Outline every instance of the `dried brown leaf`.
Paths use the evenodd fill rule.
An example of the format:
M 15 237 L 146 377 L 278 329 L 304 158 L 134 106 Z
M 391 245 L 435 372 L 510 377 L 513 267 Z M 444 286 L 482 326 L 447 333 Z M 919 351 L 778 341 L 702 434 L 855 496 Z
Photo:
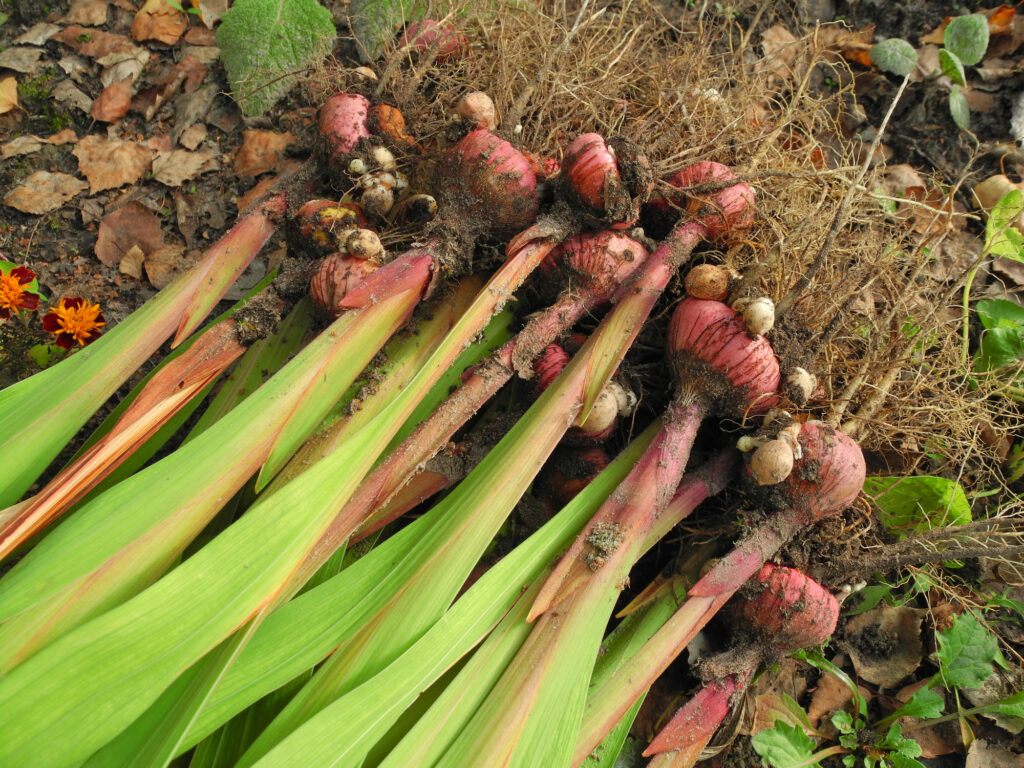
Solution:
M 188 22 L 184 13 L 163 0 L 147 0 L 137 13 L 133 21 L 131 29 L 132 38 L 137 41 L 141 41 L 154 39 L 167 45 L 174 45 L 188 28 Z
M 88 184 L 75 177 L 67 174 L 38 171 L 30 176 L 20 185 L 9 192 L 3 200 L 4 204 L 26 213 L 35 214 L 44 214 L 58 209 L 66 202 L 84 190 Z
M 5 159 L 12 157 L 31 154 L 40 150 L 45 143 L 37 137 L 28 135 L 15 138 L 0 147 L 0 158 Z
M 884 688 L 892 688 L 917 669 L 922 661 L 924 651 L 921 636 L 921 626 L 924 611 L 905 607 L 893 607 L 883 605 L 852 618 L 847 624 L 845 630 L 845 645 L 858 675 L 869 682 Z
M 243 134 L 243 142 L 236 155 L 234 163 L 235 173 L 239 176 L 256 176 L 276 169 L 281 161 L 281 154 L 287 146 L 294 141 L 294 136 L 289 132 L 280 134 L 264 130 L 245 130 Z
M 136 201 L 131 201 L 108 214 L 101 220 L 95 250 L 97 258 L 103 263 L 109 265 L 118 264 L 129 250 L 134 247 L 140 248 L 144 256 L 159 250 L 163 245 L 163 235 L 159 218 L 152 212 Z
M 107 23 L 108 11 L 108 0 L 71 0 L 69 12 L 60 20 L 67 24 L 77 24 L 89 26 L 99 26 Z
M 145 255 L 142 250 L 138 245 L 133 245 L 121 258 L 118 267 L 119 272 L 128 275 L 137 279 L 141 279 L 142 275 L 142 271 Z
M 162 289 L 172 282 L 177 276 L 185 271 L 196 259 L 196 254 L 186 254 L 184 247 L 177 245 L 168 245 L 159 249 L 146 258 L 144 266 L 148 280 L 156 289 Z
M 130 77 L 113 83 L 106 87 L 100 96 L 94 100 L 91 113 L 95 120 L 103 122 L 115 122 L 126 114 L 131 104 L 132 92 L 132 83 Z
M 0 80 L 0 115 L 18 108 L 18 104 L 17 83 L 15 77 L 11 76 Z
M 764 32 L 762 38 L 762 50 L 764 55 L 757 65 L 757 70 L 783 80 L 792 80 L 794 76 L 791 67 L 797 52 L 797 39 L 784 25 L 775 25 Z
M 161 183 L 172 187 L 176 187 L 200 174 L 217 169 L 219 164 L 215 156 L 209 152 L 191 152 L 187 150 L 173 150 L 168 152 L 159 152 L 153 162 L 152 170 L 154 178 Z
M 145 172 L 149 166 L 154 153 L 140 143 L 121 140 L 108 140 L 96 135 L 91 135 L 83 138 L 72 152 L 79 160 L 79 169 L 88 180 L 90 185 L 90 194 L 136 182 Z

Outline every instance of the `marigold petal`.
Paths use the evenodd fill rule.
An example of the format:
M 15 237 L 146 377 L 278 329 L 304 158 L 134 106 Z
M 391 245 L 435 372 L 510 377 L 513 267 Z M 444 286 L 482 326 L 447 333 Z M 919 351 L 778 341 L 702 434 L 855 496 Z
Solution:
M 26 286 L 36 279 L 38 275 L 26 267 L 22 266 L 11 270 L 10 275 L 17 278 L 21 285 Z
M 62 330 L 58 315 L 51 309 L 42 319 L 42 326 L 45 331 L 51 333 L 60 333 Z
M 0 307 L 0 319 L 9 319 L 12 315 L 9 309 L 4 307 Z
M 37 310 L 39 303 L 39 296 L 31 293 L 26 293 L 21 299 L 19 307 L 28 310 Z
M 54 342 L 57 346 L 67 350 L 71 349 L 74 343 L 74 338 L 72 335 L 65 333 L 58 333 Z
M 73 297 L 71 298 L 62 298 L 60 301 L 60 308 L 65 309 L 76 309 L 84 304 L 86 302 L 80 297 Z

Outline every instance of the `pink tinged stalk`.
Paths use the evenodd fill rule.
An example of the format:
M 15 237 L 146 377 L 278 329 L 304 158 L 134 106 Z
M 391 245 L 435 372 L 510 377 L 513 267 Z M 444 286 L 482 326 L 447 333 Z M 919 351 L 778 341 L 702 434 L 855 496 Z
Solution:
M 781 381 L 778 362 L 768 342 L 762 337 L 750 338 L 736 313 L 724 303 L 691 299 L 683 300 L 676 308 L 668 330 L 668 350 L 679 386 L 679 394 L 669 409 L 663 427 L 640 463 L 655 462 L 664 476 L 656 479 L 662 495 L 656 498 L 649 490 L 633 499 L 619 494 L 598 512 L 574 543 L 548 579 L 531 611 L 531 620 L 564 599 L 561 583 L 573 568 L 577 569 L 587 547 L 587 541 L 597 529 L 614 526 L 623 537 L 644 536 L 669 500 L 670 490 L 677 485 L 685 467 L 699 424 L 708 412 L 717 408 L 741 417 L 747 412 L 767 410 L 776 400 L 775 392 Z M 715 385 L 708 380 L 718 376 L 725 379 L 725 395 L 715 394 Z
M 244 352 L 245 348 L 238 340 L 235 320 L 229 319 L 208 330 L 184 353 L 170 362 L 156 373 L 109 432 L 54 478 L 38 493 L 20 505 L 16 514 L 0 526 L 0 558 L 4 558 L 81 499 L 115 469 Z
M 176 347 L 195 331 L 236 280 L 245 270 L 259 251 L 276 229 L 278 223 L 286 208 L 286 194 L 282 192 L 272 196 L 246 215 L 220 240 L 208 250 L 203 260 L 195 268 L 198 287 L 182 316 L 171 346 Z
M 598 233 L 580 237 L 576 242 L 563 244 L 565 258 L 585 284 L 573 301 L 561 299 L 549 308 L 531 319 L 523 330 L 469 374 L 462 386 L 440 407 L 433 413 L 369 475 L 332 524 L 325 541 L 325 546 L 337 546 L 355 531 L 362 538 L 386 524 L 403 512 L 403 505 L 390 502 L 410 475 L 432 457 L 470 417 L 510 379 L 514 369 L 531 363 L 534 350 L 564 332 L 582 316 L 607 300 L 614 284 L 632 274 L 643 265 L 648 252 L 642 245 L 623 235 L 615 233 Z M 391 507 L 387 514 L 373 514 L 374 510 L 384 505 Z M 521 259 L 531 254 L 521 250 L 514 258 Z M 429 487 L 435 488 L 443 479 L 436 477 Z M 372 513 L 372 524 L 360 528 Z M 584 270 L 596 276 L 591 280 L 585 276 Z
M 643 753 L 644 757 L 656 755 L 671 759 L 664 761 L 665 768 L 692 765 L 698 760 L 702 751 L 732 709 L 734 700 L 743 695 L 753 675 L 754 669 L 750 669 L 708 683 L 675 715 Z M 658 761 L 652 761 L 651 767 L 658 765 Z
M 862 488 L 865 475 L 865 462 L 859 447 L 851 438 L 818 422 L 803 423 L 799 439 L 803 456 L 795 464 L 793 473 L 777 487 L 785 494 L 787 507 L 750 532 L 723 558 L 689 590 L 687 600 L 651 640 L 600 689 L 591 692 L 573 763 L 578 765 L 630 707 L 740 587 L 803 526 L 839 513 L 854 501 Z
M 753 628 L 766 647 L 782 654 L 819 645 L 827 640 L 835 630 L 839 614 L 839 603 L 830 592 L 798 570 L 766 563 L 752 581 L 749 594 L 740 593 L 727 610 L 736 625 Z M 734 674 L 708 682 L 666 725 L 642 754 L 648 756 L 672 752 L 664 762 L 674 767 L 691 766 L 751 681 L 763 651 L 756 652 L 756 656 L 742 653 L 746 650 L 741 645 L 740 653 L 724 653 L 721 665 L 741 666 Z

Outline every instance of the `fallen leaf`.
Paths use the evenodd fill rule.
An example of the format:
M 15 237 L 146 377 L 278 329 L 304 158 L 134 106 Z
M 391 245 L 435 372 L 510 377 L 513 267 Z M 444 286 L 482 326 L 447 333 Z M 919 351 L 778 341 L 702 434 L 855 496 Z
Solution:
M 745 735 L 751 735 L 766 727 L 772 727 L 773 723 L 768 717 L 767 712 L 774 711 L 783 694 L 799 701 L 807 689 L 807 681 L 804 675 L 805 667 L 795 660 L 787 658 L 781 661 L 777 668 L 773 669 L 772 673 L 763 675 L 750 686 L 748 697 L 754 704 L 748 708 L 739 726 L 739 732 Z
M 90 135 L 82 139 L 73 151 L 79 162 L 79 169 L 90 182 L 90 194 L 136 182 L 148 168 L 153 156 L 153 152 L 139 143 L 120 140 L 108 140 L 96 135 Z
M 185 150 L 173 150 L 169 152 L 159 152 L 153 162 L 153 177 L 158 181 L 167 186 L 176 187 L 200 174 L 217 169 L 219 165 L 214 154 L 207 152 L 192 152 Z
M 73 53 L 69 53 L 58 60 L 57 65 L 71 80 L 80 85 L 84 85 L 87 81 L 91 81 L 95 77 L 96 67 L 95 63 L 85 57 Z
M 939 52 L 940 46 L 933 44 L 927 44 L 918 49 L 918 59 L 917 66 L 913 74 L 912 79 L 919 81 L 932 76 L 940 70 Z
M 145 255 L 142 250 L 138 245 L 133 245 L 122 257 L 118 266 L 119 273 L 127 274 L 137 279 L 141 279 Z
M 103 92 L 93 103 L 91 114 L 95 120 L 103 122 L 114 122 L 126 114 L 131 104 L 132 92 L 131 78 L 125 78 L 106 87 Z
M 206 115 L 213 103 L 219 91 L 217 84 L 211 83 L 201 87 L 192 93 L 182 95 L 175 99 L 175 119 L 171 134 L 172 140 L 176 142 L 184 131 L 192 124 Z
M 207 74 L 209 67 L 191 54 L 186 54 L 175 66 L 176 72 L 183 73 L 185 77 L 183 87 L 184 93 L 192 93 L 201 85 Z
M 1015 15 L 1015 6 L 1003 5 L 994 9 L 982 11 L 988 17 L 989 29 L 991 35 L 997 35 L 1005 33 L 1011 29 L 1014 23 Z
M 995 744 L 989 744 L 985 739 L 976 739 L 968 749 L 964 768 L 1024 768 L 1024 754 L 1016 754 L 1009 749 Z
M 250 204 L 264 195 L 272 186 L 276 182 L 280 174 L 273 176 L 264 178 L 242 195 L 237 198 L 236 205 L 239 211 L 245 210 Z M 295 159 L 288 159 L 282 167 L 281 173 L 288 173 L 294 171 L 302 163 Z
M 65 103 L 69 106 L 74 107 L 87 114 L 91 114 L 92 100 L 69 80 L 65 79 L 56 85 L 51 92 L 51 96 L 58 102 Z
M 17 47 L 10 47 L 0 52 L 0 68 L 4 68 L 23 73 L 28 73 L 34 70 L 39 59 L 42 56 L 43 50 L 39 48 Z
M 874 66 L 869 56 L 875 34 L 875 25 L 871 24 L 860 30 L 851 30 L 839 24 L 824 24 L 816 32 L 816 42 L 824 48 L 837 51 L 846 59 L 870 68 Z
M 206 27 L 212 29 L 215 24 L 227 10 L 229 4 L 228 0 L 199 0 L 198 4 L 193 2 L 193 7 L 198 7 L 201 13 L 200 19 Z
M 199 258 L 195 252 L 186 253 L 183 247 L 179 245 L 168 245 L 151 254 L 144 262 L 144 266 L 148 280 L 155 288 L 160 289 L 164 288 Z
M 169 152 L 172 148 L 172 142 L 169 136 L 165 134 L 159 134 L 152 137 L 145 142 L 145 145 L 157 152 Z
M 146 49 L 135 47 L 130 51 L 124 52 L 113 52 L 105 56 L 96 59 L 97 64 L 105 68 L 100 76 L 100 80 L 104 87 L 108 86 L 114 82 L 125 79 L 133 81 L 141 74 L 150 58 L 150 53 Z
M 968 106 L 972 112 L 988 112 L 996 105 L 995 95 L 975 89 L 969 89 L 964 92 Z
M 294 141 L 294 136 L 289 132 L 281 134 L 263 130 L 245 130 L 243 134 L 243 141 L 235 157 L 234 164 L 235 173 L 240 176 L 255 176 L 275 169 L 281 160 L 280 153 L 290 144 Z
M 834 713 L 840 710 L 849 709 L 852 705 L 853 700 L 851 691 L 842 680 L 830 672 L 825 671 L 821 674 L 807 710 L 807 715 L 812 726 L 816 727 L 823 717 L 830 717 Z
M 0 115 L 18 108 L 17 80 L 12 76 L 0 80 Z
M 26 213 L 35 214 L 44 214 L 56 210 L 85 189 L 88 185 L 81 180 L 68 174 L 37 171 L 30 176 L 17 187 L 9 192 L 3 200 L 4 204 Z
M 163 0 L 147 0 L 136 14 L 131 27 L 132 38 L 137 41 L 141 41 L 154 39 L 167 45 L 175 44 L 188 27 L 188 22 L 184 13 Z
M 178 142 L 187 149 L 194 150 L 206 139 L 208 131 L 204 123 L 195 123 L 183 132 Z
M 38 22 L 21 35 L 16 38 L 12 41 L 15 45 L 28 45 L 41 46 L 62 29 L 59 25 L 42 22 Z
M 775 25 L 764 32 L 762 38 L 762 48 L 764 56 L 757 64 L 757 70 L 784 80 L 790 80 L 794 77 L 791 67 L 797 52 L 796 44 L 798 39 L 783 25 Z
M 979 689 L 963 689 L 966 698 L 974 707 L 981 707 L 988 706 L 1017 693 L 1024 689 L 1024 673 L 1019 669 L 1006 670 L 997 668 L 983 683 Z M 992 720 L 1002 729 L 1014 735 L 1020 734 L 1024 729 L 1024 717 L 996 712 L 982 712 L 982 716 Z
M 12 157 L 31 154 L 38 151 L 42 148 L 44 142 L 35 136 L 27 135 L 18 137 L 5 144 L 0 147 L 0 158 L 5 159 Z
M 66 27 L 52 38 L 70 47 L 79 53 L 94 59 L 100 59 L 111 54 L 132 54 L 139 49 L 125 36 L 75 25 Z
M 213 64 L 218 60 L 220 53 L 220 48 L 213 46 L 189 45 L 184 45 L 181 50 L 183 55 L 193 56 L 204 65 L 209 66 Z
M 993 57 L 988 57 L 975 70 L 984 82 L 995 82 L 1013 75 L 1018 71 L 1017 63 L 1012 60 L 1008 59 Z
M 865 680 L 884 688 L 892 688 L 917 669 L 923 659 L 923 644 L 921 638 L 921 623 L 925 612 L 903 606 L 895 607 L 882 605 L 854 617 L 846 624 L 844 645 L 859 676 Z
M 99 26 L 107 23 L 108 9 L 108 2 L 104 0 L 71 0 L 69 12 L 60 20 L 67 24 L 79 24 L 89 26 Z
M 139 202 L 131 201 L 104 216 L 100 224 L 95 249 L 96 256 L 103 263 L 109 265 L 118 264 L 132 247 L 139 247 L 145 256 L 160 249 L 163 245 L 163 236 L 160 219 Z
M 63 145 L 69 143 L 75 143 L 78 139 L 74 130 L 70 128 L 66 128 L 61 131 L 45 139 L 46 142 L 55 145 Z
M 211 29 L 203 26 L 201 27 L 194 27 L 188 30 L 184 37 L 184 42 L 191 45 L 202 46 L 216 46 L 216 37 L 215 32 Z

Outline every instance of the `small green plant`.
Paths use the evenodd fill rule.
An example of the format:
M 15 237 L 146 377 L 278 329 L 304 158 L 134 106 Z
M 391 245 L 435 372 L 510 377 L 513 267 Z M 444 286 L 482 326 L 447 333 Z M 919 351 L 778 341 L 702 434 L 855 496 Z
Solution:
M 974 368 L 978 371 L 990 371 L 1006 368 L 1008 375 L 1008 395 L 1013 399 L 1021 400 L 1024 396 L 1024 388 L 1021 384 L 1024 353 L 1024 311 L 1013 302 L 997 299 L 980 301 L 976 308 L 984 329 L 980 349 L 975 359 Z M 1012 225 L 1024 207 L 1024 195 L 1018 190 L 1013 190 L 1000 199 L 990 211 L 986 227 L 982 256 L 1004 257 L 1024 263 L 1024 235 Z M 980 261 L 969 274 L 965 282 L 962 302 L 963 324 L 962 358 L 966 367 L 969 353 L 969 296 L 974 277 L 981 265 Z
M 920 744 L 904 733 L 900 718 L 913 718 L 921 721 L 907 727 L 910 734 L 916 729 L 958 719 L 967 725 L 969 717 L 984 713 L 1024 717 L 1024 690 L 984 706 L 963 709 L 960 704 L 961 690 L 978 688 L 994 673 L 996 665 L 1006 668 L 1007 664 L 1000 651 L 996 637 L 971 614 L 958 616 L 949 630 L 936 632 L 937 648 L 934 658 L 938 671 L 906 703 L 890 714 L 874 722 L 869 719 L 867 703 L 854 682 L 846 673 L 817 653 L 799 652 L 795 655 L 818 669 L 833 674 L 849 688 L 854 706 L 852 712 L 838 711 L 830 719 L 838 731 L 837 744 L 818 750 L 812 735 L 824 739 L 824 734 L 812 728 L 804 712 L 791 699 L 786 703 L 794 723 L 777 720 L 774 728 L 762 731 L 753 737 L 752 744 L 766 765 L 776 768 L 793 768 L 819 765 L 827 757 L 840 754 L 845 768 L 915 768 L 923 765 L 916 759 L 922 752 Z M 955 704 L 955 711 L 945 715 L 946 701 L 939 688 L 947 690 Z
M 973 66 L 981 61 L 988 46 L 989 38 L 988 20 L 981 14 L 972 14 L 954 18 L 947 26 L 944 32 L 943 45 L 939 52 L 940 69 L 933 76 L 946 76 L 949 80 L 949 110 L 954 121 L 964 130 L 969 130 L 970 124 L 969 106 L 963 89 L 967 86 L 964 66 Z M 870 52 L 871 61 L 881 69 L 906 77 L 912 72 L 917 63 L 917 53 L 907 41 L 895 37 L 875 45 Z

